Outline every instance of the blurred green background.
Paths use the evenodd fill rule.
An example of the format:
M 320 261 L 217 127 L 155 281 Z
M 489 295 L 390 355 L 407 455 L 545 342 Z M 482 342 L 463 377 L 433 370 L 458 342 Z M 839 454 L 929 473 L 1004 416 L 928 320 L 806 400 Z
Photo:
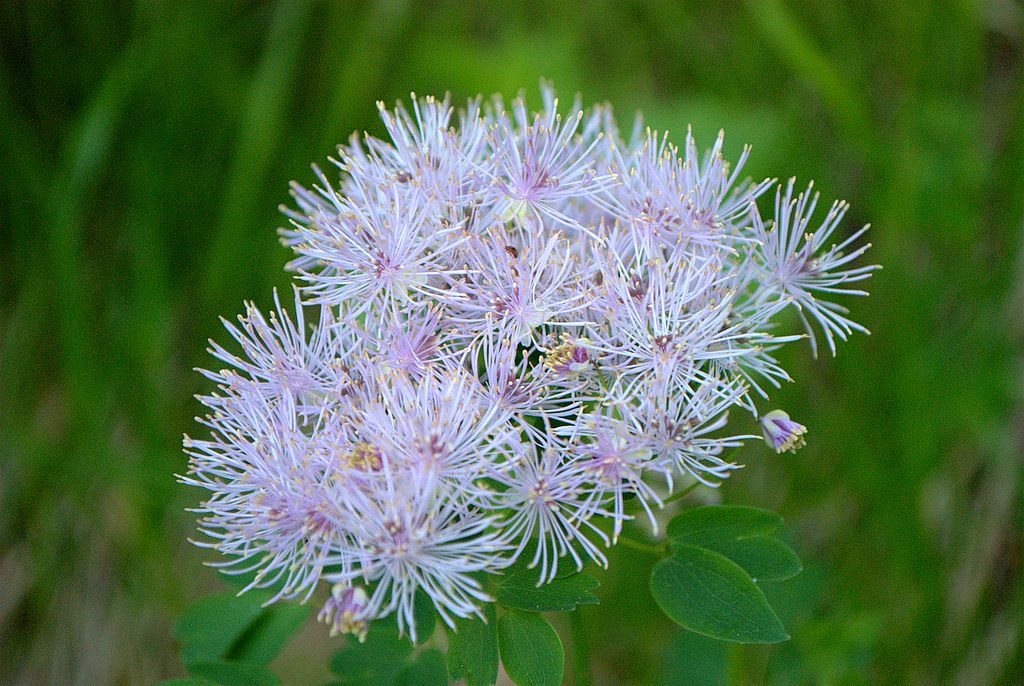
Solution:
M 847 304 L 875 335 L 856 338 L 833 359 L 811 360 L 805 346 L 786 351 L 785 362 L 797 381 L 774 400 L 811 429 L 808 446 L 795 456 L 775 456 L 755 444 L 742 453 L 747 466 L 722 490 L 725 501 L 775 508 L 784 514 L 807 570 L 796 580 L 771 591 L 794 638 L 780 647 L 730 649 L 694 640 L 659 616 L 645 592 L 649 559 L 621 551 L 603 577 L 602 606 L 585 608 L 582 627 L 594 643 L 594 684 L 1011 684 L 1024 682 L 1022 523 L 1024 272 L 1019 261 L 1024 203 L 1024 9 L 1018 2 L 923 2 L 800 0 L 733 2 L 530 2 L 513 13 L 471 0 L 373 3 L 141 1 L 9 2 L 0 8 L 0 684 L 142 684 L 182 673 L 169 627 L 188 600 L 221 587 L 189 543 L 197 494 L 176 485 L 173 474 L 185 467 L 179 439 L 199 409 L 191 394 L 209 388 L 191 368 L 206 364 L 205 340 L 221 336 L 217 315 L 238 313 L 245 297 L 266 306 L 273 286 L 285 286 L 287 253 L 274 237 L 289 179 L 311 182 L 310 161 L 320 162 L 355 129 L 381 133 L 374 101 L 450 91 L 457 102 L 477 92 L 536 95 L 539 76 L 551 79 L 563 97 L 611 102 L 624 121 L 642 109 L 649 123 L 681 140 L 689 123 L 704 146 L 724 127 L 729 155 L 752 143 L 751 175 L 812 178 L 826 199 L 845 198 L 854 205 L 846 229 L 872 222 L 870 260 L 885 267 L 870 283 L 872 298 Z M 279 658 L 278 671 L 301 683 L 321 682 L 331 645 L 322 627 L 313 626 Z M 728 670 L 691 676 L 724 655 Z

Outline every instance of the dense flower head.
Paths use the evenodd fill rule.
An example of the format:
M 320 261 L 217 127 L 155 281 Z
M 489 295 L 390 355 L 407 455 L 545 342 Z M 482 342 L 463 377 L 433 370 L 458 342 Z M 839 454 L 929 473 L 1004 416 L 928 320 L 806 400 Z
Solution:
M 541 112 L 531 113 L 522 100 L 473 99 L 459 112 L 445 99 L 412 97 L 411 109 L 379 107 L 389 140 L 357 135 L 338 150 L 336 181 L 316 167 L 313 188 L 292 185 L 295 204 L 281 238 L 294 252 L 295 306 L 276 305 L 266 316 L 250 304 L 237 324 L 226 323 L 234 345 L 211 344 L 211 354 L 228 367 L 203 373 L 218 385 L 203 401 L 208 439 L 184 439 L 191 466 L 181 480 L 210 492 L 200 509 L 204 544 L 224 554 L 227 572 L 255 572 L 249 587 L 274 587 L 278 597 L 310 598 L 323 583 L 332 590 L 319 616 L 335 631 L 365 636 L 368 621 L 396 613 L 399 628 L 417 637 L 413 609 L 417 594 L 425 594 L 445 622 L 478 613 L 488 598 L 486 575 L 499 573 L 522 556 L 549 582 L 563 565 L 605 564 L 603 548 L 617 541 L 624 522 L 640 515 L 656 526 L 655 512 L 672 494 L 696 482 L 714 487 L 738 467 L 731 452 L 749 438 L 728 428 L 731 408 L 754 414 L 788 375 L 772 355 L 779 346 L 823 333 L 831 351 L 853 331 L 864 331 L 832 297 L 865 294 L 849 285 L 868 278 L 875 266 L 852 266 L 868 246 L 856 244 L 864 229 L 835 240 L 847 205 L 836 202 L 816 230 L 811 223 L 818 195 L 780 186 L 771 220 L 764 219 L 756 203 L 772 182 L 752 183 L 740 175 L 749 150 L 733 166 L 722 157 L 722 136 L 704 156 L 689 132 L 681 150 L 653 131 L 622 139 L 608 106 L 562 108 L 545 85 Z M 762 417 L 763 437 L 776 452 L 803 446 L 806 428 L 775 410 Z M 786 330 L 791 309 L 805 332 Z

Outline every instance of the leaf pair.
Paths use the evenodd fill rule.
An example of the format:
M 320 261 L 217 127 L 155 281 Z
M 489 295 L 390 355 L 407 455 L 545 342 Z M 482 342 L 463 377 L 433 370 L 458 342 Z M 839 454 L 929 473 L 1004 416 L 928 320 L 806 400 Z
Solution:
M 783 523 L 778 515 L 768 511 L 746 507 L 711 506 L 692 509 L 679 515 L 668 524 L 669 555 L 655 565 L 650 578 L 651 592 L 657 604 L 676 623 L 692 631 L 718 639 L 741 643 L 774 643 L 790 638 L 754 579 L 785 580 L 800 573 L 801 565 L 795 553 L 776 536 Z
M 187 609 L 174 628 L 174 635 L 182 645 L 182 658 L 190 677 L 165 681 L 162 686 L 276 686 L 281 680 L 265 667 L 279 652 L 290 637 L 307 618 L 310 608 L 282 602 L 266 609 L 262 605 L 270 596 L 268 592 L 254 591 L 241 596 L 228 592 L 203 598 Z
M 557 577 L 548 583 L 538 586 L 539 572 L 535 569 L 529 569 L 523 566 L 515 566 L 497 580 L 495 594 L 497 602 L 503 607 L 531 612 L 571 612 L 577 605 L 588 604 L 597 604 L 600 600 L 591 592 L 599 586 L 598 580 L 587 573 L 573 573 L 567 576 Z
M 519 686 L 557 686 L 562 683 L 564 668 L 564 650 L 558 634 L 547 620 L 538 613 L 519 610 L 505 610 L 498 619 L 494 603 L 484 606 L 486 622 L 476 617 L 457 621 L 455 631 L 450 635 L 447 662 L 451 678 L 465 680 L 466 686 L 492 686 L 498 678 L 499 659 L 510 679 Z
M 448 680 L 443 653 L 436 649 L 427 649 L 415 654 L 413 646 L 407 638 L 399 637 L 396 629 L 386 625 L 371 626 L 364 644 L 350 638 L 348 645 L 333 656 L 330 670 L 338 677 L 331 686 L 447 686 Z
M 476 617 L 457 621 L 455 631 L 450 634 L 447 662 L 452 679 L 463 679 L 467 686 L 491 686 L 498 679 L 499 659 L 510 679 L 519 686 L 558 686 L 562 681 L 564 670 L 564 649 L 557 633 L 541 612 L 568 612 L 583 604 L 597 604 L 598 598 L 591 592 L 599 585 L 597 579 L 585 573 L 574 573 L 556 578 L 538 587 L 539 572 L 520 564 L 513 567 L 496 582 L 494 594 L 504 613 L 498 618 L 495 604 L 489 604 L 483 609 L 486 622 Z
M 447 686 L 448 682 L 444 656 L 438 649 L 427 649 L 416 653 L 409 637 L 399 635 L 396 619 L 392 617 L 371 622 L 365 642 L 360 643 L 353 638 L 348 638 L 345 647 L 333 655 L 331 662 L 331 671 L 338 677 L 331 686 Z M 413 606 L 418 635 L 421 641 L 428 639 L 434 631 L 437 617 L 431 602 L 424 594 L 418 593 Z

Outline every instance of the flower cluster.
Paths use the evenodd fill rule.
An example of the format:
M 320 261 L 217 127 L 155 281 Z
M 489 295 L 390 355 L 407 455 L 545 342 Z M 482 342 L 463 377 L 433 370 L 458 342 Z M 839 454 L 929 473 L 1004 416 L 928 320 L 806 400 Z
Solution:
M 318 169 L 315 187 L 292 186 L 296 206 L 281 239 L 294 250 L 295 304 L 263 314 L 252 305 L 229 329 L 232 346 L 210 345 L 225 369 L 205 373 L 218 387 L 206 397 L 208 439 L 184 438 L 191 468 L 181 481 L 209 490 L 200 527 L 231 572 L 256 572 L 250 587 L 276 587 L 278 597 L 310 598 L 322 579 L 332 590 L 320 616 L 334 630 L 364 636 L 368 621 L 391 614 L 415 638 L 414 597 L 423 592 L 446 622 L 476 613 L 489 598 L 481 576 L 498 572 L 525 554 L 543 582 L 554 578 L 560 564 L 605 563 L 603 548 L 614 543 L 626 519 L 652 515 L 672 493 L 696 482 L 714 487 L 736 467 L 728 453 L 749 437 L 729 433 L 727 414 L 734 406 L 756 415 L 769 390 L 789 378 L 772 354 L 783 343 L 822 334 L 830 349 L 860 327 L 831 296 L 864 293 L 849 286 L 870 276 L 873 266 L 850 266 L 867 248 L 853 246 L 861 231 L 826 248 L 847 207 L 837 202 L 817 228 L 810 221 L 818 197 L 788 184 L 776 193 L 774 217 L 763 219 L 755 202 L 772 184 L 740 180 L 744 154 L 734 167 L 722 159 L 722 137 L 702 156 L 689 133 L 681 150 L 650 130 L 622 137 L 607 106 L 563 111 L 547 87 L 541 112 L 531 114 L 522 102 L 473 99 L 457 113 L 447 100 L 413 98 L 411 108 L 379 109 L 390 140 L 356 136 L 339 150 L 337 184 Z M 777 410 L 763 415 L 764 438 L 779 452 L 801 446 L 806 429 Z M 777 335 L 786 309 L 795 311 L 806 333 Z

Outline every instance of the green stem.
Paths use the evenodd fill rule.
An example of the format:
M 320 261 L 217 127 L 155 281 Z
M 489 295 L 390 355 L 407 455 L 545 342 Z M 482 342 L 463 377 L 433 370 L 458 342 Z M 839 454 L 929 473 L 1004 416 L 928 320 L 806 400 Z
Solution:
M 665 548 L 664 544 L 660 545 L 654 545 L 641 542 L 625 536 L 619 536 L 618 542 L 626 547 L 648 554 L 660 556 L 665 554 Z
M 608 394 L 607 382 L 603 373 L 599 365 L 595 363 L 593 364 L 593 368 L 596 372 L 599 384 L 603 393 L 606 395 Z
M 698 480 L 686 488 L 665 499 L 662 503 L 666 505 L 670 503 L 681 499 L 701 485 L 701 484 Z

